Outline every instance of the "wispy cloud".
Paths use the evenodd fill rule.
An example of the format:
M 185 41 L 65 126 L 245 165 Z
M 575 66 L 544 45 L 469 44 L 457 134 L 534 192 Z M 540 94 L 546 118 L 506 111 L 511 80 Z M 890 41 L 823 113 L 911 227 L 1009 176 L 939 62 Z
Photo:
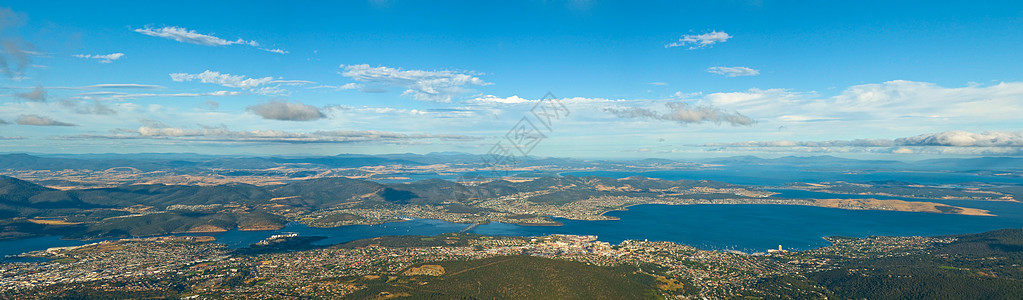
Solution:
M 404 95 L 420 101 L 449 102 L 455 97 L 466 94 L 472 91 L 468 86 L 483 86 L 491 84 L 471 74 L 461 73 L 447 70 L 439 71 L 408 70 L 386 67 L 371 67 L 365 63 L 358 65 L 339 65 L 343 70 L 342 75 L 358 81 L 385 87 L 398 87 L 405 88 Z
M 63 99 L 58 102 L 62 106 L 69 109 L 75 113 L 80 114 L 105 115 L 113 115 L 117 113 L 114 109 L 107 105 L 103 104 L 98 101 L 94 100 L 90 102 L 77 101 L 72 99 Z
M 666 86 L 669 84 L 665 82 L 650 82 L 649 85 L 662 86 Z
M 781 140 L 759 141 L 748 141 L 724 143 L 710 143 L 704 144 L 701 146 L 716 147 L 892 147 L 896 145 L 895 141 L 888 139 L 856 139 L 852 140 L 840 140 L 818 141 L 801 141 Z
M 754 69 L 746 67 L 729 67 L 715 66 L 707 69 L 707 71 L 711 73 L 723 75 L 729 77 L 752 76 L 759 75 L 759 70 Z
M 310 121 L 324 118 L 327 116 L 317 107 L 304 104 L 300 102 L 272 101 L 247 107 L 246 110 L 251 112 L 265 119 L 288 121 Z
M 732 36 L 722 31 L 715 31 L 717 30 L 706 33 L 697 35 L 688 34 L 683 35 L 676 41 L 665 45 L 664 48 L 683 47 L 688 47 L 689 50 L 699 49 L 709 47 L 715 44 L 724 42 L 733 37 Z
M 273 80 L 275 81 L 271 81 L 271 83 L 276 83 L 286 85 L 298 85 L 315 84 L 316 82 L 304 80 Z
M 0 35 L 0 46 L 2 46 L 2 50 L 0 50 L 0 73 L 3 73 L 8 79 L 15 80 L 20 80 L 25 79 L 24 72 L 26 68 L 33 65 L 32 60 L 32 56 L 40 54 L 35 49 L 35 45 L 17 36 Z M 8 8 L 0 7 L 0 33 L 10 30 L 13 31 L 24 25 L 26 17 L 22 13 L 18 13 Z
M 974 85 L 963 87 L 947 88 L 931 83 L 900 80 L 851 86 L 831 97 L 821 97 L 815 92 L 799 92 L 782 89 L 753 89 L 737 92 L 712 93 L 702 97 L 701 101 L 713 106 L 741 110 L 752 113 L 757 119 L 771 119 L 783 122 L 811 122 L 825 120 L 844 122 L 856 122 L 859 126 L 865 121 L 871 121 L 875 124 L 887 124 L 913 118 L 915 127 L 929 123 L 938 126 L 946 127 L 952 122 L 960 126 L 969 126 L 964 123 L 973 120 L 1016 120 L 1023 112 L 1023 104 L 1019 100 L 1023 95 L 1023 82 L 1009 82 L 986 86 Z
M 339 86 L 335 85 L 322 85 L 307 87 L 307 89 L 325 89 L 346 90 L 350 90 L 359 89 L 363 86 L 357 83 L 347 83 Z
M 76 98 L 91 100 L 119 100 L 145 98 L 158 97 L 210 97 L 233 96 L 242 95 L 242 92 L 234 91 L 218 91 L 203 93 L 125 93 L 105 91 L 101 92 L 94 92 L 78 94 Z
M 82 54 L 78 54 L 72 55 L 75 57 L 89 59 L 95 59 L 102 63 L 110 63 L 123 57 L 125 53 L 111 53 L 113 54 L 99 55 Z
M 15 95 L 16 97 L 32 101 L 43 102 L 47 100 L 47 94 L 45 89 L 41 86 L 36 86 L 32 91 L 24 93 L 16 93 Z
M 54 86 L 46 87 L 47 89 L 68 90 L 81 90 L 104 89 L 164 89 L 164 86 L 157 85 L 141 84 L 125 83 L 123 84 L 119 83 L 117 84 L 99 84 L 83 86 Z
M 166 87 L 157 85 L 135 84 L 97 84 L 93 85 L 81 87 L 83 89 L 162 89 Z
M 220 103 L 212 100 L 207 100 L 199 107 L 209 110 L 218 110 Z
M 48 117 L 31 114 L 27 115 L 22 115 L 14 121 L 20 125 L 43 126 L 77 126 L 74 124 L 68 123 L 55 120 Z
M 1023 155 L 1023 132 L 1017 131 L 987 131 L 980 133 L 976 133 L 959 130 L 947 131 L 893 139 L 868 139 L 809 141 L 773 140 L 763 141 L 749 141 L 725 143 L 708 143 L 699 146 L 733 150 L 779 152 L 823 152 L 876 153 L 911 154 L 918 153 L 941 154 L 1015 155 Z
M 479 115 L 481 110 L 469 107 L 425 109 L 408 109 L 388 107 L 367 107 L 369 106 L 356 107 L 337 105 L 333 105 L 324 108 L 324 110 L 329 110 L 340 113 L 345 115 L 346 120 L 358 119 L 364 122 L 382 122 L 386 119 L 381 119 L 381 117 L 388 118 L 405 118 L 414 117 L 422 120 L 431 119 L 453 118 L 468 119 Z
M 274 49 L 264 48 L 256 41 L 249 41 L 239 38 L 235 40 L 228 40 L 211 35 L 199 33 L 193 30 L 189 30 L 185 28 L 172 26 L 167 26 L 160 28 L 153 28 L 147 27 L 133 30 L 136 32 L 146 35 L 174 40 L 180 42 L 208 46 L 247 45 L 264 51 L 282 54 L 287 54 L 288 52 L 284 50 L 275 48 Z
M 286 84 L 290 85 L 312 83 L 309 81 L 287 80 L 278 80 L 272 77 L 252 78 L 248 78 L 243 75 L 238 75 L 224 74 L 213 71 L 207 70 L 199 74 L 179 73 L 173 73 L 169 74 L 172 80 L 178 82 L 184 82 L 197 80 L 203 83 L 208 83 L 217 84 L 222 86 L 242 89 L 250 92 L 267 95 L 268 94 L 280 94 L 286 92 L 280 88 L 280 84 Z
M 506 97 L 501 97 L 493 95 L 482 95 L 474 98 L 467 103 L 472 104 L 488 105 L 499 104 L 507 104 L 511 105 L 520 104 L 534 104 L 541 101 L 538 99 L 529 99 L 514 95 Z M 629 101 L 624 99 L 589 98 L 585 97 L 564 97 L 557 100 L 565 105 L 572 106 L 578 106 L 578 109 L 591 109 L 593 105 L 605 105 L 611 103 L 623 103 Z
M 281 54 L 286 54 L 290 53 L 288 51 L 277 48 L 270 49 L 266 48 L 260 48 L 258 49 L 263 50 L 269 52 Z
M 80 135 L 59 137 L 63 139 L 178 139 L 182 140 L 227 143 L 278 143 L 293 144 L 316 143 L 368 143 L 401 144 L 419 141 L 448 141 L 452 142 L 467 141 L 477 141 L 482 138 L 460 135 L 438 134 L 404 133 L 383 131 L 356 131 L 342 130 L 303 132 L 292 132 L 277 130 L 250 130 L 236 131 L 230 130 L 225 126 L 200 126 L 200 128 L 184 128 L 167 126 L 160 122 L 142 119 L 143 125 L 137 129 L 119 129 L 108 135 Z
M 151 36 L 164 38 L 174 40 L 180 42 L 208 46 L 224 46 L 240 44 L 258 47 L 259 43 L 252 41 L 246 41 L 240 38 L 232 41 L 223 39 L 215 36 L 199 33 L 195 31 L 184 28 L 172 26 L 158 28 L 152 28 L 148 27 L 136 29 L 133 31 Z
M 173 81 L 179 82 L 197 80 L 203 83 L 212 83 L 228 87 L 247 89 L 251 90 L 274 81 L 274 77 L 252 78 L 247 78 L 243 75 L 237 75 L 223 74 L 213 71 L 207 70 L 202 73 L 197 74 L 179 73 L 175 73 L 169 74 Z
M 668 121 L 673 121 L 683 124 L 695 124 L 707 122 L 712 122 L 717 124 L 726 123 L 736 126 L 749 126 L 755 123 L 753 119 L 736 112 L 730 113 L 711 106 L 692 106 L 683 102 L 669 102 L 664 104 L 668 108 L 666 112 L 661 112 L 650 109 L 637 107 L 625 108 L 606 108 L 605 111 L 612 113 L 621 118 L 637 118 Z

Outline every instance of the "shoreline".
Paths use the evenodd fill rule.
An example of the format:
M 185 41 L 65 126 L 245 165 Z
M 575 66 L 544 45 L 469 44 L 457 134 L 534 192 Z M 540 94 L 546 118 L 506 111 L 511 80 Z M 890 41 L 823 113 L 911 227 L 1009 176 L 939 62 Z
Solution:
M 619 217 L 605 215 L 609 213 L 619 211 L 628 211 L 630 207 L 641 205 L 669 205 L 673 206 L 702 205 L 789 205 L 840 209 L 847 210 L 890 211 L 977 216 L 999 216 L 987 210 L 982 209 L 954 206 L 932 202 L 874 199 L 803 199 L 793 198 L 781 200 L 800 200 L 813 202 L 820 201 L 837 201 L 838 203 L 830 203 L 822 205 L 810 205 L 799 203 L 724 203 L 720 202 L 702 203 L 638 203 L 601 211 L 597 216 L 604 219 L 591 219 L 556 216 L 545 216 L 549 218 L 558 218 L 579 221 L 612 221 L 621 220 Z M 952 213 L 937 211 L 928 211 L 908 209 L 903 210 L 897 209 L 861 208 L 840 207 L 841 202 L 852 201 L 868 201 L 875 201 L 890 202 L 897 201 L 896 204 L 914 204 L 938 206 L 960 210 Z M 0 239 L 0 241 L 13 241 L 52 236 L 60 236 L 62 240 L 88 241 L 109 239 L 140 238 L 166 236 L 181 234 L 219 233 L 228 232 L 234 229 L 216 228 L 218 230 L 189 230 L 189 231 L 137 236 L 113 237 L 99 237 L 67 238 L 63 235 L 37 235 L 19 238 Z M 313 228 L 339 228 L 345 226 L 359 225 L 370 226 L 388 223 L 397 223 L 411 221 L 408 219 L 401 218 L 387 221 L 346 224 L 335 226 L 320 226 L 304 223 L 300 220 L 290 221 Z M 553 227 L 564 226 L 564 223 L 551 219 L 551 223 L 535 223 L 501 222 L 520 226 L 543 227 Z M 287 227 L 285 225 L 280 227 L 268 228 L 236 227 L 235 229 L 248 232 L 281 230 Z M 442 219 L 421 218 L 468 225 L 473 223 L 450 222 Z M 479 224 L 488 224 L 493 221 L 486 221 Z
M 77 239 L 68 239 L 55 235 L 44 235 L 25 239 L 38 238 L 57 237 L 61 240 L 84 242 L 80 245 L 64 246 L 50 246 L 32 250 L 17 254 L 10 254 L 5 256 L 15 257 L 29 252 L 40 251 L 56 247 L 78 247 L 105 242 L 116 242 L 128 240 L 140 240 L 170 238 L 188 238 L 201 239 L 205 242 L 220 243 L 226 245 L 213 235 L 203 235 L 196 233 L 173 233 L 169 234 L 123 237 L 119 238 Z M 795 252 L 812 250 L 826 247 L 835 244 L 830 238 L 853 238 L 860 239 L 876 237 L 937 237 L 962 234 L 978 233 L 995 230 L 1010 229 L 1016 229 L 1016 227 L 1011 227 L 998 228 L 974 232 L 927 235 L 874 234 L 859 236 L 853 236 L 833 234 L 824 235 L 817 237 L 826 241 L 827 245 L 803 249 L 791 250 Z M 669 240 L 654 239 L 650 241 L 667 242 L 707 251 L 724 252 L 736 252 L 735 249 L 696 246 L 695 244 Z M 640 205 L 674 205 L 672 204 L 653 203 L 649 204 L 636 204 L 610 211 L 628 211 L 624 208 Z M 558 225 L 526 224 L 514 224 L 520 226 L 563 226 L 565 224 L 557 221 Z M 558 235 L 558 233 L 541 235 L 511 235 L 519 237 L 536 237 Z M 391 236 L 405 236 L 400 234 L 394 235 L 382 235 L 363 239 L 368 239 Z M 627 241 L 634 241 L 647 240 L 638 238 L 621 240 L 618 244 Z M 759 252 L 750 252 L 736 251 L 746 255 L 755 255 Z M 16 242 L 24 239 L 0 240 L 0 242 Z M 354 240 L 332 244 L 327 246 L 338 245 L 361 239 Z M 566 235 L 586 235 L 581 233 L 569 233 Z M 435 235 L 421 235 L 414 234 L 410 236 L 437 236 Z M 437 234 L 459 233 L 455 231 Z M 498 235 L 482 234 L 486 236 L 500 236 Z M 403 222 L 411 220 L 401 220 L 395 222 Z M 7 263 L 0 259 L 0 264 Z M 424 220 L 436 220 L 434 219 L 420 219 Z M 805 205 L 792 205 L 796 206 L 807 206 Z M 224 232 L 215 232 L 215 234 Z

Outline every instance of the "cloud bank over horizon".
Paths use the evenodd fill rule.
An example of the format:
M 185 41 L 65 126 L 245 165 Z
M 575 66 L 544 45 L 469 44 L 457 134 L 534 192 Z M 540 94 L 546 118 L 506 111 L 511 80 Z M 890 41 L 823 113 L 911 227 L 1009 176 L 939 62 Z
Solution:
M 1023 155 L 1023 131 L 988 131 L 976 133 L 960 130 L 951 130 L 942 132 L 921 134 L 914 136 L 889 139 L 868 139 L 809 141 L 776 140 L 715 143 L 709 143 L 698 145 L 702 147 L 746 151 L 765 148 L 780 152 L 788 151 L 795 152 L 868 152 L 902 154 L 928 153 L 994 155 Z

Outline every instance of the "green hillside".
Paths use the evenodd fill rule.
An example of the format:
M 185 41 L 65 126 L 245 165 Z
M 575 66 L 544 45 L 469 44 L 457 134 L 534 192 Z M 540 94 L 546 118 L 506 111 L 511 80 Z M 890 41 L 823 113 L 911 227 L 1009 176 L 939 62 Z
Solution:
M 444 268 L 444 274 L 440 276 L 421 275 L 393 277 L 386 281 L 380 280 L 370 284 L 369 288 L 360 291 L 350 297 L 354 299 L 371 299 L 382 295 L 408 295 L 399 299 L 660 299 L 660 295 L 654 287 L 656 282 L 653 277 L 625 268 L 614 269 L 587 265 L 583 263 L 528 256 L 510 256 L 468 261 L 453 261 L 430 263 Z
M 947 236 L 956 239 L 950 243 L 935 246 L 932 250 L 912 255 L 856 259 L 842 263 L 842 268 L 808 274 L 808 279 L 816 285 L 825 287 L 841 298 L 860 299 L 1023 299 L 1023 268 L 1019 268 L 1023 260 L 1023 229 L 1003 229 L 984 233 Z

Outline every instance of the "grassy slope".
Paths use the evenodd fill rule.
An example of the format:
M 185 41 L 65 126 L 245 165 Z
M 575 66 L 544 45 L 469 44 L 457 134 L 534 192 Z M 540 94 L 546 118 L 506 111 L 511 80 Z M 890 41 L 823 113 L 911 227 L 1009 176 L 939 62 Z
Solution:
M 443 266 L 447 273 L 438 277 L 427 276 L 397 277 L 385 283 L 380 282 L 352 296 L 357 299 L 378 297 L 382 291 L 392 294 L 407 294 L 411 297 L 401 299 L 656 299 L 660 297 L 653 286 L 656 282 L 650 275 L 588 265 L 582 263 L 527 256 L 510 256 L 468 261 L 454 261 L 431 263 Z

